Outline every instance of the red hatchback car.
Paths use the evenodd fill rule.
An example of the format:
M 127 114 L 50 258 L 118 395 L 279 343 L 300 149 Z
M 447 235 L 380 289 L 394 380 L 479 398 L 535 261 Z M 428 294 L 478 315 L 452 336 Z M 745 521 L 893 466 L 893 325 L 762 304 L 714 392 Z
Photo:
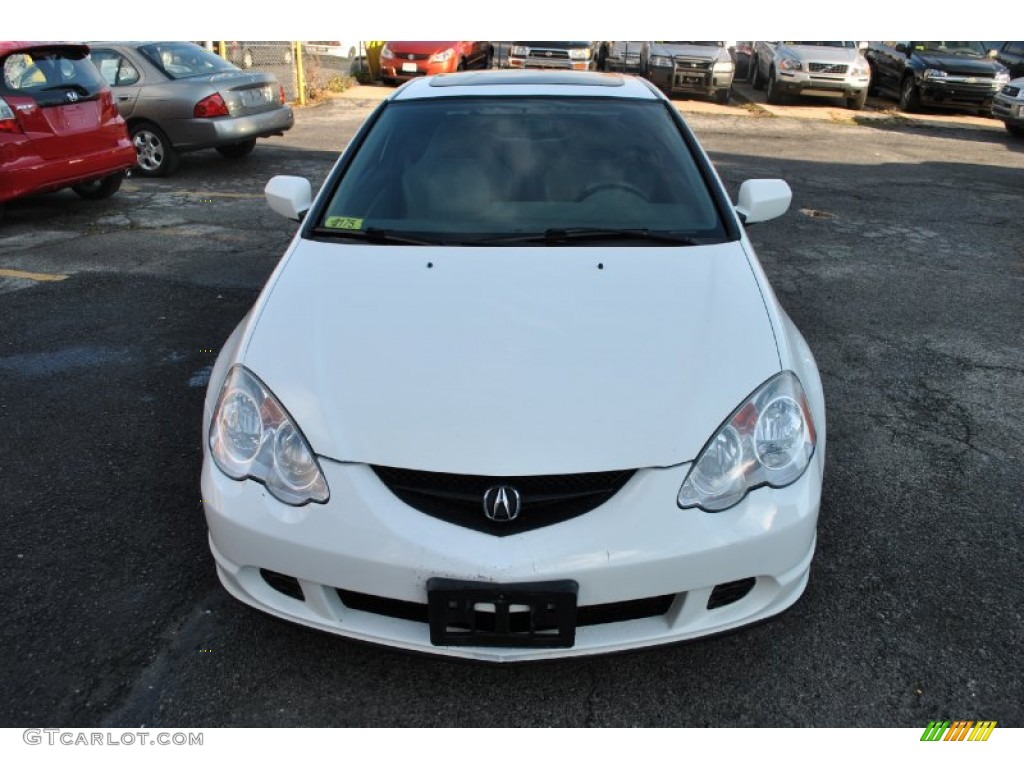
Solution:
M 107 198 L 118 190 L 127 170 L 136 164 L 136 153 L 108 86 L 88 57 L 89 48 L 82 44 L 42 42 L 0 42 L 0 205 L 13 198 L 70 187 L 85 199 Z
M 388 41 L 380 51 L 381 78 L 386 85 L 423 75 L 434 75 L 472 69 L 487 69 L 491 67 L 494 49 L 488 41 Z

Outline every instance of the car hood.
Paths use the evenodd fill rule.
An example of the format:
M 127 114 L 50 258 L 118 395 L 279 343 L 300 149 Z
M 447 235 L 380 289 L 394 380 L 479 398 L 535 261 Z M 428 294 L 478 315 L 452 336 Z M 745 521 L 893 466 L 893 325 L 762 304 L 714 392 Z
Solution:
M 941 70 L 951 74 L 959 74 L 992 77 L 996 74 L 1005 70 L 1004 66 L 994 60 L 977 57 L 918 53 L 917 57 L 925 68 Z
M 457 46 L 459 42 L 453 41 L 413 41 L 393 42 L 389 41 L 387 44 L 390 50 L 396 54 L 404 54 L 408 53 L 417 54 L 434 54 Z
M 242 362 L 265 382 L 295 419 L 317 454 L 341 461 L 470 474 L 517 475 L 565 473 L 673 465 L 693 459 L 718 426 L 753 389 L 779 370 L 778 354 L 764 302 L 741 243 L 679 248 L 538 247 L 450 248 L 347 245 L 300 240 L 271 288 L 252 330 Z
M 852 65 L 858 61 L 859 51 L 855 48 L 841 48 L 833 46 L 804 46 L 780 46 L 780 56 L 790 56 L 801 61 L 812 61 L 817 63 L 834 64 L 848 64 Z

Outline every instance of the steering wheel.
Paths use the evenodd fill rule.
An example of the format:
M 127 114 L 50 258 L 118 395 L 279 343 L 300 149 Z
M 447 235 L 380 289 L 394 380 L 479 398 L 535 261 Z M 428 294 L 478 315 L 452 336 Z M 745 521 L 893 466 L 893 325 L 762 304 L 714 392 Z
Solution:
M 579 195 L 575 198 L 574 202 L 581 202 L 594 195 L 600 192 L 611 190 L 618 190 L 629 193 L 640 198 L 646 202 L 650 201 L 648 194 L 640 188 L 628 182 L 622 181 L 608 181 L 594 183 L 585 187 Z

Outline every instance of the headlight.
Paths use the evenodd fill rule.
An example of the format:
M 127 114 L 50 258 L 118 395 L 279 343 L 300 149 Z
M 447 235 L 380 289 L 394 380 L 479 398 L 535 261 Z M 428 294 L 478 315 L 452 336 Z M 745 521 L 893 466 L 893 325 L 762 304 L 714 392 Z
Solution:
M 577 60 L 589 60 L 591 56 L 591 49 L 587 48 L 581 48 L 579 49 L 569 49 L 569 55 L 570 59 Z
M 716 62 L 713 66 L 713 71 L 716 73 L 721 73 L 732 72 L 734 69 L 734 64 L 730 61 L 728 62 Z
M 434 63 L 442 63 L 447 61 L 454 56 L 454 49 L 447 49 L 445 50 L 434 54 L 430 57 L 430 61 Z
M 383 59 L 387 59 L 394 58 L 394 54 L 386 43 L 382 48 L 379 55 Z
M 816 433 L 806 396 L 796 375 L 785 370 L 766 382 L 729 417 L 703 449 L 693 464 L 678 493 L 677 502 L 681 508 L 698 507 L 709 512 L 723 511 L 740 502 L 749 491 L 764 485 L 779 488 L 791 484 L 801 476 L 809 463 L 816 445 Z
M 850 72 L 851 76 L 856 77 L 865 77 L 870 76 L 870 64 L 864 59 L 859 59 L 852 68 Z
M 312 502 L 325 503 L 329 498 L 329 490 L 315 457 L 301 432 L 271 392 L 251 372 L 237 364 L 230 372 L 221 390 L 210 428 L 209 447 L 215 463 L 224 474 L 236 480 L 252 479 L 265 485 L 272 495 L 284 503 L 297 506 Z
M 947 74 L 945 71 L 936 69 L 926 69 L 923 74 L 923 78 L 926 80 L 939 80 L 947 78 Z
M 783 71 L 800 71 L 802 68 L 802 62 L 793 58 L 783 58 L 779 63 L 779 69 Z
M 670 57 L 660 56 L 652 56 L 650 59 L 651 66 L 660 67 L 673 67 L 673 61 Z
M 525 46 L 512 46 L 510 50 L 510 55 L 514 56 L 525 57 L 529 56 L 530 52 L 529 47 Z
M 996 74 L 994 79 L 995 83 L 1001 86 L 1006 84 L 1010 81 L 1010 76 L 1008 72 L 1001 72 Z

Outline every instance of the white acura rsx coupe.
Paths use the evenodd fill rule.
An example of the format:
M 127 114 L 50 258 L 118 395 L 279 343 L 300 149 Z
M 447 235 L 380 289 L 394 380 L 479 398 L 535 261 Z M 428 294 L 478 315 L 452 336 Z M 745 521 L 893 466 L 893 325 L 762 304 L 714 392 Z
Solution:
M 792 195 L 783 180 L 747 180 L 734 205 L 693 134 L 669 101 L 644 80 L 618 74 L 486 71 L 416 79 L 393 93 L 365 122 L 315 197 L 306 179 L 277 176 L 266 185 L 269 206 L 302 224 L 262 293 L 220 352 L 206 397 L 202 486 L 212 551 L 223 586 L 239 600 L 279 617 L 355 639 L 411 650 L 500 662 L 611 652 L 691 639 L 765 619 L 794 604 L 806 586 L 814 550 L 825 453 L 825 412 L 821 381 L 811 351 L 775 298 L 743 228 L 786 212 Z

